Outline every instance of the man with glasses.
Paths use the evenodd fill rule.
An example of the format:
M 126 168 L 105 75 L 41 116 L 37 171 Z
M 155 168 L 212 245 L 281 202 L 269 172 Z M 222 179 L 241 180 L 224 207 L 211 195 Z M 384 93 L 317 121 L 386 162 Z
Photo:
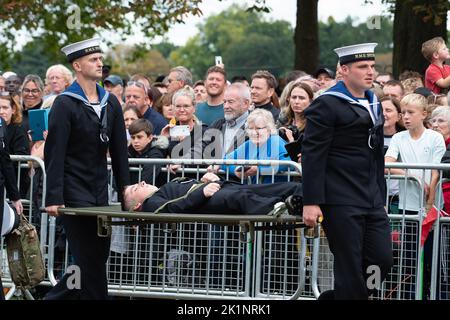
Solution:
M 377 43 L 367 43 L 334 49 L 338 55 L 343 79 L 319 97 L 305 110 L 306 126 L 302 148 L 302 155 L 304 202 L 303 217 L 306 224 L 313 227 L 323 215 L 323 227 L 328 239 L 330 248 L 334 256 L 334 290 L 324 292 L 319 299 L 367 299 L 375 287 L 369 284 L 368 278 L 375 272 L 376 285 L 380 285 L 392 266 L 392 253 L 389 221 L 384 207 L 386 196 L 384 175 L 383 140 L 383 118 L 382 109 L 376 97 L 369 89 L 373 86 L 375 59 L 374 49 Z
M 176 67 L 171 69 L 168 76 L 167 77 L 167 91 L 170 93 L 175 92 L 180 89 L 187 85 L 192 87 L 193 85 L 192 75 L 190 71 L 186 68 L 182 66 L 178 66 Z
M 49 127 L 44 154 L 47 178 L 46 210 L 50 216 L 58 216 L 58 209 L 65 206 L 72 207 L 108 206 L 108 184 L 107 151 L 110 155 L 119 199 L 121 202 L 123 188 L 129 184 L 129 174 L 126 133 L 121 107 L 116 97 L 103 89 L 97 82 L 102 76 L 103 57 L 101 53 L 99 37 L 67 45 L 62 50 L 66 55 L 76 74 L 76 80 L 66 90 L 56 97 L 49 115 Z M 74 264 L 80 269 L 78 274 L 65 274 L 55 287 L 47 294 L 46 299 L 90 299 L 108 299 L 106 265 L 109 254 L 110 238 L 97 236 L 97 222 L 95 217 L 80 217 L 63 215 L 58 217 L 62 222 L 67 238 L 70 251 L 74 258 Z M 78 276 L 79 286 L 73 284 L 73 276 Z
M 140 113 L 140 116 L 150 121 L 154 128 L 153 133 L 155 135 L 159 135 L 161 131 L 167 124 L 167 122 L 164 118 L 159 112 L 155 111 L 150 106 L 150 100 L 148 94 L 148 89 L 142 82 L 138 81 L 129 81 L 125 90 L 125 106 L 133 106 L 137 108 Z

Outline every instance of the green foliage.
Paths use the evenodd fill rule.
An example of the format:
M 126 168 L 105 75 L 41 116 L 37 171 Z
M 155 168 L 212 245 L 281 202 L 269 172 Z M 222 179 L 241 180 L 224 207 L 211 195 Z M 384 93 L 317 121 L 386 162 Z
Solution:
M 248 77 L 257 70 L 263 68 L 267 69 L 276 75 L 280 75 L 292 68 L 294 47 L 292 26 L 286 21 L 265 21 L 261 13 L 247 10 L 243 6 L 234 5 L 219 14 L 210 17 L 203 23 L 198 25 L 199 33 L 188 40 L 185 46 L 171 53 L 170 59 L 177 65 L 183 65 L 189 68 L 197 80 L 203 78 L 207 69 L 214 64 L 214 57 L 218 55 L 222 56 L 227 72 L 228 78 L 238 75 L 244 75 Z
M 79 0 L 73 1 L 73 5 L 65 1 L 40 0 L 36 1 L 24 0 L 2 1 L 0 16 L 0 37 L 7 52 L 11 53 L 16 51 L 16 37 L 19 30 L 26 30 L 30 38 L 41 41 L 50 60 L 55 62 L 60 61 L 61 57 L 59 49 L 66 44 L 85 39 L 106 30 L 113 31 L 123 39 L 134 33 L 133 27 L 138 27 L 148 39 L 156 35 L 160 35 L 167 31 L 170 25 L 181 22 L 185 19 L 187 14 L 200 15 L 201 13 L 198 6 L 203 0 L 136 0 L 132 1 L 114 0 Z M 4 58 L 2 53 L 0 63 L 0 69 L 10 67 L 10 61 Z
M 361 23 L 357 24 L 355 20 L 350 17 L 348 17 L 341 23 L 336 22 L 331 16 L 326 23 L 322 22 L 319 22 L 320 56 L 320 64 L 331 68 L 335 68 L 337 60 L 336 55 L 333 50 L 334 48 L 354 43 L 371 42 L 377 42 L 378 44 L 376 51 L 378 53 L 384 53 L 391 52 L 393 47 L 393 30 L 393 23 L 389 17 L 382 17 L 380 21 L 380 29 L 369 29 L 365 21 Z
M 158 50 L 148 50 L 142 53 L 136 54 L 137 49 L 140 52 L 140 48 L 122 45 L 118 45 L 107 53 L 107 60 L 111 61 L 112 69 L 112 73 L 122 76 L 124 78 L 128 78 L 137 73 L 144 74 L 154 79 L 161 74 L 167 74 L 170 68 L 170 64 Z
M 168 59 L 172 51 L 176 50 L 179 47 L 171 43 L 167 40 L 163 40 L 163 41 L 157 44 L 150 45 L 152 49 L 160 52 L 162 56 L 166 59 Z
M 30 42 L 26 44 L 20 53 L 11 62 L 12 70 L 21 76 L 25 76 L 29 74 L 38 74 L 43 80 L 45 77 L 46 71 L 49 66 L 58 63 L 49 59 L 51 58 L 46 53 L 43 43 L 39 41 L 35 40 Z

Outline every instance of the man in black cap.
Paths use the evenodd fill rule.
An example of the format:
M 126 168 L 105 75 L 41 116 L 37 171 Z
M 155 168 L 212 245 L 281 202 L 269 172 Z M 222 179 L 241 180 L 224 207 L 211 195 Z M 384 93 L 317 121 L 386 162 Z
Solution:
M 123 80 L 117 75 L 109 75 L 104 81 L 104 86 L 105 90 L 106 90 L 112 94 L 115 95 L 122 107 L 126 103 L 123 101 L 124 87 Z
M 324 292 L 320 298 L 351 299 L 366 299 L 381 283 L 389 271 L 392 264 L 391 236 L 388 217 L 384 208 L 386 194 L 384 176 L 383 140 L 383 118 L 382 109 L 375 95 L 369 90 L 373 84 L 375 69 L 374 42 L 335 49 L 339 57 L 343 80 L 317 98 L 305 111 L 306 126 L 302 148 L 304 207 L 303 211 L 304 223 L 313 227 L 323 215 L 323 227 L 328 239 L 330 248 L 334 256 L 334 291 Z
M 318 81 L 320 85 L 320 89 L 327 89 L 332 86 L 332 85 L 336 83 L 334 81 L 335 77 L 334 72 L 330 69 L 325 67 L 321 67 L 315 72 L 314 76 Z
M 58 209 L 65 206 L 78 207 L 104 206 L 108 204 L 108 187 L 107 150 L 110 154 L 119 197 L 122 201 L 122 192 L 125 186 L 129 184 L 129 173 L 127 153 L 127 141 L 121 107 L 115 96 L 104 90 L 96 81 L 101 79 L 103 64 L 99 37 L 68 45 L 62 49 L 76 73 L 76 81 L 55 99 L 49 118 L 49 128 L 45 148 L 45 163 L 47 178 L 46 211 L 52 216 L 58 216 Z M 71 274 L 66 274 L 48 294 L 45 299 L 107 299 L 106 262 L 109 254 L 110 238 L 97 236 L 97 222 L 95 217 L 64 216 L 60 217 L 65 230 L 70 250 L 80 271 L 79 278 L 80 287 L 74 286 Z

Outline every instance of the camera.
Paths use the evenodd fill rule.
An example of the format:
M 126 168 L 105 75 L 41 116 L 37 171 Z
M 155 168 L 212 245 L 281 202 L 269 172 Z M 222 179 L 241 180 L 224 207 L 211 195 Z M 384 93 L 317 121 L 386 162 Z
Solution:
M 294 140 L 298 140 L 301 134 L 300 130 L 294 125 L 289 125 L 284 128 L 286 128 L 292 131 L 292 133 Z M 279 132 L 279 136 L 286 141 L 289 141 L 286 135 L 286 130 L 283 128 L 281 128 L 277 131 Z

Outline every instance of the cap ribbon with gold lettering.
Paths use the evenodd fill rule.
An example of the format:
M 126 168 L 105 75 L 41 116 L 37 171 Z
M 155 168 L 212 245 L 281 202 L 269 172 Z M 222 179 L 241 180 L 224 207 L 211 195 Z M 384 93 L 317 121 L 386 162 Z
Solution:
M 375 47 L 379 44 L 375 43 L 364 43 L 360 44 L 342 47 L 334 49 L 334 50 L 339 57 L 339 61 L 341 65 L 353 62 L 367 60 L 375 60 L 375 52 L 374 54 Z
M 61 50 L 67 57 L 68 61 L 71 62 L 80 57 L 91 54 L 96 53 L 102 53 L 100 46 L 101 39 L 97 37 L 97 38 L 88 39 L 65 46 Z

